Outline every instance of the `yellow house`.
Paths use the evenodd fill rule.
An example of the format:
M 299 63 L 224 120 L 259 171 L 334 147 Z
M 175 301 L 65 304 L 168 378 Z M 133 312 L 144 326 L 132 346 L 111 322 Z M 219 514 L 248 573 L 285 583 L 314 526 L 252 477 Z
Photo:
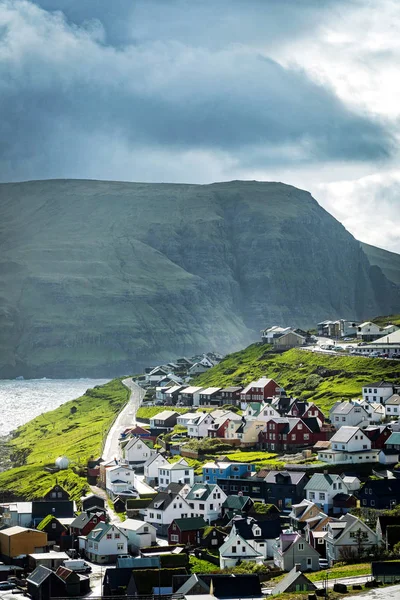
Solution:
M 39 552 L 44 551 L 47 545 L 47 533 L 34 529 L 27 528 L 19 526 L 15 526 L 0 531 L 0 553 L 4 556 L 12 558 L 22 555 L 26 555 Z

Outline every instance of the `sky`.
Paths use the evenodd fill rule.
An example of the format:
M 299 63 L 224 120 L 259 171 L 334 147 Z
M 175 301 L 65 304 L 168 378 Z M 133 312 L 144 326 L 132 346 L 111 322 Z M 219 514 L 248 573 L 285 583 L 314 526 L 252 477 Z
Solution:
M 307 190 L 359 240 L 400 253 L 400 176 L 399 153 L 400 119 L 400 1 L 394 0 L 129 0 L 0 0 L 0 182 L 55 178 L 83 178 L 133 181 L 206 183 L 237 179 L 281 181 Z

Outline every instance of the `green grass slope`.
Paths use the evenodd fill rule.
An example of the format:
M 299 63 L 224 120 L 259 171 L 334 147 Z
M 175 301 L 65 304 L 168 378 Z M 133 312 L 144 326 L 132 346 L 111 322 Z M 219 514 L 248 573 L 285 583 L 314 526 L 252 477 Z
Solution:
M 371 320 L 375 323 L 381 327 L 383 327 L 389 324 L 393 324 L 399 326 L 400 328 L 400 314 L 398 314 L 394 315 L 380 316 L 373 319 Z
M 387 278 L 396 284 L 400 286 L 400 255 L 365 243 L 361 243 L 361 246 L 371 265 L 379 267 Z
M 353 356 L 336 356 L 293 349 L 281 354 L 275 354 L 270 351 L 270 347 L 257 342 L 242 351 L 228 355 L 217 365 L 193 380 L 193 385 L 216 386 L 243 385 L 261 376 L 267 376 L 276 380 L 290 394 L 313 401 L 326 413 L 334 402 L 342 398 L 360 397 L 362 384 L 382 380 L 398 380 L 400 366 L 398 361 L 373 359 Z
M 57 481 L 69 491 L 73 499 L 78 499 L 88 488 L 84 474 L 84 467 L 91 456 L 97 457 L 101 455 L 103 440 L 116 416 L 126 403 L 130 394 L 120 380 L 114 380 L 104 385 L 90 389 L 80 398 L 67 402 L 55 410 L 42 414 L 16 430 L 16 435 L 10 443 L 14 463 L 23 465 L 0 473 L 0 493 L 25 499 L 40 498 Z M 45 470 L 45 466 L 54 466 L 55 459 L 61 455 L 67 456 L 71 461 L 69 469 L 53 474 Z

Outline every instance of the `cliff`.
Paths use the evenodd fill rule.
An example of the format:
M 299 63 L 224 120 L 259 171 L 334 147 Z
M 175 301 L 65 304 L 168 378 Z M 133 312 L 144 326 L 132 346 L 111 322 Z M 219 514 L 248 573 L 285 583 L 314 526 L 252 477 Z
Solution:
M 371 266 L 359 243 L 306 192 L 280 183 L 234 182 L 206 185 L 150 184 L 69 180 L 0 184 L 0 377 L 46 377 L 110 376 L 137 371 L 167 358 L 215 349 L 226 353 L 258 339 L 260 328 L 275 323 L 308 327 L 325 318 L 366 318 L 372 315 L 399 312 L 399 287 L 386 277 L 379 266 Z

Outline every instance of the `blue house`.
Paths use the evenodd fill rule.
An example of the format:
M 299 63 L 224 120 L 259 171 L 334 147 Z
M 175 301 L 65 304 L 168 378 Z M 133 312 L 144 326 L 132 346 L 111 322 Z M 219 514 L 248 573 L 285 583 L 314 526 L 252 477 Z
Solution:
M 232 479 L 242 479 L 248 477 L 250 477 L 251 473 L 255 471 L 255 466 L 247 463 L 221 462 L 209 462 L 204 465 L 202 469 L 203 473 L 203 482 L 212 484 L 217 482 L 217 478 Z

